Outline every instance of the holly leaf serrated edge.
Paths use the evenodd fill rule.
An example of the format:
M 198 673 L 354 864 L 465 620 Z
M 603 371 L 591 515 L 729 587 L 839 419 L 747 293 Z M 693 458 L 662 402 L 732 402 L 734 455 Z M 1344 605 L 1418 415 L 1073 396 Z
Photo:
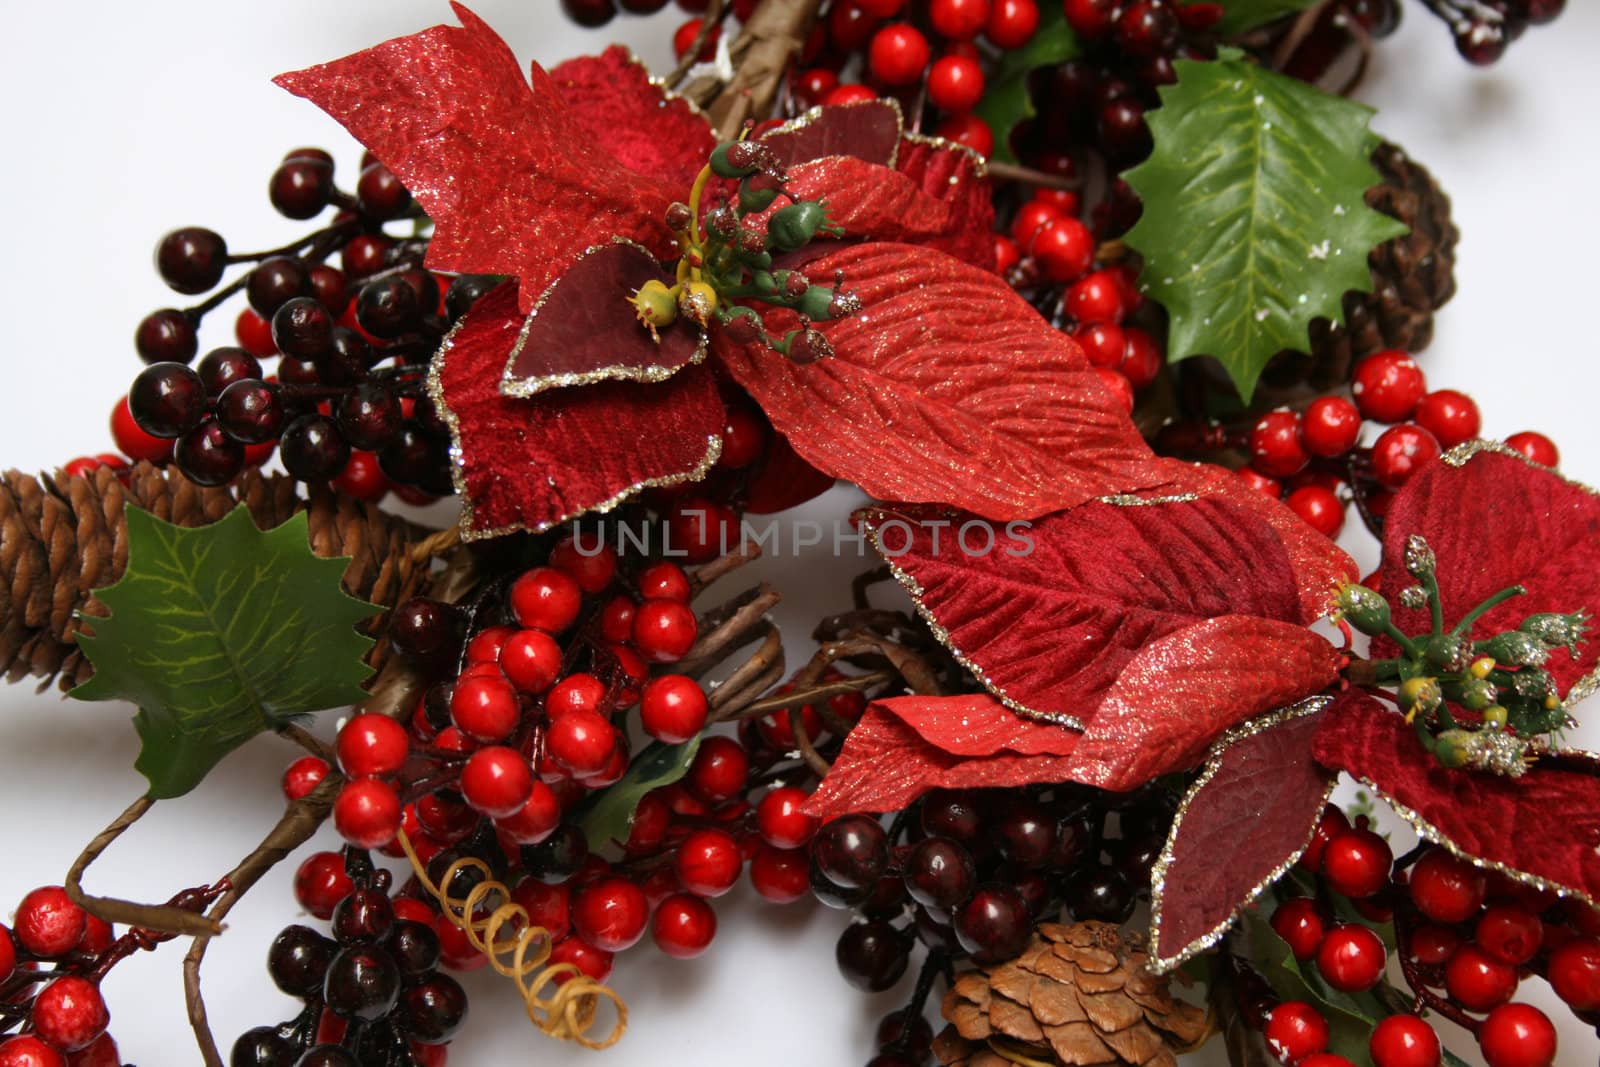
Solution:
M 1010 137 L 1018 124 L 1037 115 L 1028 88 L 1029 77 L 1037 69 L 1066 62 L 1082 54 L 1081 42 L 1066 20 L 1061 3 L 1040 4 L 1040 23 L 1029 41 L 1020 48 L 1005 52 L 998 66 L 988 79 L 988 87 L 974 113 L 989 126 L 995 143 L 990 158 L 1001 162 L 1014 163 L 1018 161 L 1010 145 Z
M 111 614 L 84 618 L 89 627 L 78 639 L 96 674 L 69 693 L 79 700 L 129 700 L 139 707 L 133 721 L 143 746 L 134 766 L 149 780 L 152 800 L 180 796 L 194 788 L 220 759 L 259 733 L 280 728 L 311 712 L 359 702 L 370 667 L 363 661 L 374 641 L 354 628 L 381 608 L 346 594 L 341 583 L 350 557 L 321 558 L 310 549 L 307 517 L 303 511 L 268 531 L 258 529 L 241 503 L 216 523 L 191 529 L 176 526 L 138 508 L 125 509 L 129 562 L 119 582 L 94 592 Z
M 1367 206 L 1364 193 L 1381 179 L 1369 159 L 1380 138 L 1367 126 L 1374 110 L 1255 66 L 1238 49 L 1224 48 L 1215 61 L 1178 60 L 1178 82 L 1160 88 L 1161 106 L 1148 114 L 1155 147 L 1149 159 L 1123 175 L 1143 200 L 1143 215 L 1124 240 L 1145 259 L 1140 288 L 1169 313 L 1168 360 L 1173 362 L 1203 354 L 1218 359 L 1247 403 L 1267 361 L 1280 350 L 1309 348 L 1309 323 L 1318 316 L 1342 323 L 1344 292 L 1371 290 L 1367 256 L 1374 247 L 1408 231 L 1404 224 Z
M 682 744 L 672 745 L 654 742 L 641 751 L 622 778 L 601 792 L 594 802 L 577 816 L 577 824 L 584 833 L 590 849 L 596 850 L 613 841 L 625 842 L 638 804 L 643 796 L 655 789 L 677 782 L 687 773 L 705 735 L 701 734 Z

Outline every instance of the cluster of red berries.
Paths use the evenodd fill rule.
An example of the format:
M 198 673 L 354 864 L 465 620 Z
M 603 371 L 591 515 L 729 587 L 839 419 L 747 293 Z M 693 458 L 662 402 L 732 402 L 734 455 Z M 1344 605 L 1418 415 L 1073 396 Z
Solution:
M 1346 502 L 1341 493 L 1353 475 L 1361 481 L 1362 496 L 1371 514 L 1382 516 L 1394 491 L 1447 450 L 1480 435 L 1481 417 L 1477 404 L 1466 394 L 1450 389 L 1428 391 L 1423 369 L 1405 352 L 1386 350 L 1364 359 L 1354 370 L 1350 398 L 1332 394 L 1315 399 L 1301 410 L 1279 408 L 1258 418 L 1247 436 L 1251 463 L 1239 473 L 1254 487 L 1284 500 L 1302 519 L 1329 537 L 1337 536 L 1344 524 Z M 1535 462 L 1553 467 L 1560 462 L 1556 447 L 1544 435 L 1529 431 L 1511 435 L 1505 443 Z M 1387 425 L 1368 448 L 1357 449 L 1364 420 Z M 1361 462 L 1352 465 L 1348 460 L 1359 451 Z
M 0 1032 L 21 1027 L 28 1031 L 0 1040 L 0 1067 L 118 1067 L 121 1061 L 113 1038 L 106 1032 L 111 1017 L 99 988 L 102 959 L 115 941 L 112 926 L 73 903 L 62 886 L 46 886 L 32 890 L 20 901 L 11 928 L 0 927 Z

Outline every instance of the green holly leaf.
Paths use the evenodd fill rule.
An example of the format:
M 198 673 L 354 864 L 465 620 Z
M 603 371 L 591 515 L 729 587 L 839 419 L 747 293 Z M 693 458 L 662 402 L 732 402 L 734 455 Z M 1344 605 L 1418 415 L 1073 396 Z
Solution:
M 1155 146 L 1151 158 L 1124 175 L 1143 200 L 1143 215 L 1124 240 L 1145 259 L 1140 285 L 1169 312 L 1168 359 L 1175 361 L 1207 353 L 1222 362 L 1242 398 L 1248 401 L 1263 367 L 1280 349 L 1307 349 L 1309 322 L 1319 316 L 1342 322 L 1342 294 L 1372 288 L 1367 256 L 1377 244 L 1406 232 L 1405 225 L 1366 206 L 1363 194 L 1380 180 L 1369 158 L 1379 139 L 1367 128 L 1372 110 L 1255 66 L 1234 49 L 1224 49 L 1217 61 L 1177 61 L 1178 83 L 1160 89 L 1162 106 L 1148 115 Z
M 590 850 L 596 850 L 613 841 L 626 841 L 636 809 L 644 795 L 655 789 L 678 781 L 686 774 L 703 739 L 703 733 L 682 744 L 672 745 L 654 742 L 641 751 L 622 778 L 599 794 L 595 801 L 578 815 L 576 821 L 585 834 Z
M 78 640 L 96 673 L 70 694 L 82 700 L 129 700 L 140 707 L 133 721 L 143 746 L 135 767 L 150 781 L 149 797 L 163 799 L 190 791 L 220 759 L 256 734 L 282 727 L 308 712 L 355 703 L 365 695 L 360 685 L 371 671 L 363 661 L 373 642 L 354 626 L 381 609 L 345 594 L 340 583 L 349 558 L 322 559 L 311 552 L 304 512 L 269 531 L 259 531 L 242 504 L 214 524 L 193 529 L 180 528 L 132 507 L 125 511 L 129 559 L 122 579 L 96 593 L 111 615 L 87 619 L 93 629 Z
M 1289 14 L 1300 12 L 1314 6 L 1320 0 L 1227 0 L 1224 13 L 1216 28 L 1219 36 L 1225 39 L 1230 38 Z
M 1081 43 L 1066 20 L 1061 3 L 1040 4 L 1040 22 L 1033 36 L 1020 48 L 1004 53 L 999 64 L 989 76 L 985 93 L 975 112 L 989 126 L 994 138 L 993 159 L 1014 164 L 1017 160 L 1010 146 L 1011 135 L 1017 125 L 1036 114 L 1028 89 L 1029 76 L 1040 67 L 1055 66 L 1077 57 L 1082 53 Z

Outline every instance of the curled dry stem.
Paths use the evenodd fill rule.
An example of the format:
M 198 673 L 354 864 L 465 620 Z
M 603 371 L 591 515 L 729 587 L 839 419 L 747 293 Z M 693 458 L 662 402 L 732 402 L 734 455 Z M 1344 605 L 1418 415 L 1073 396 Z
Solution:
M 183 936 L 213 935 L 222 931 L 220 923 L 192 911 L 168 905 L 143 904 L 114 898 L 89 895 L 82 890 L 81 879 L 88 867 L 116 840 L 154 806 L 155 799 L 143 795 L 128 807 L 85 847 L 70 867 L 65 880 L 65 891 L 74 903 L 109 923 L 120 923 L 157 932 Z

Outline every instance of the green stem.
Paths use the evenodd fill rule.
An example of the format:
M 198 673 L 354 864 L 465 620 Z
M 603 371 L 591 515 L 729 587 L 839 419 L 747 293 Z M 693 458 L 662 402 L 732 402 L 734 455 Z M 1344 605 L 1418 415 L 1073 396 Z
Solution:
M 1522 585 L 1512 585 L 1492 595 L 1470 611 L 1456 624 L 1450 633 L 1457 635 L 1467 632 L 1483 615 L 1505 601 L 1527 592 Z
M 1444 632 L 1442 604 L 1439 587 L 1436 574 L 1430 569 L 1421 579 L 1430 604 L 1431 630 L 1432 634 L 1440 634 Z
M 1412 639 L 1401 631 L 1391 621 L 1385 623 L 1384 633 L 1397 643 L 1410 659 L 1418 661 L 1421 657 L 1421 652 Z

